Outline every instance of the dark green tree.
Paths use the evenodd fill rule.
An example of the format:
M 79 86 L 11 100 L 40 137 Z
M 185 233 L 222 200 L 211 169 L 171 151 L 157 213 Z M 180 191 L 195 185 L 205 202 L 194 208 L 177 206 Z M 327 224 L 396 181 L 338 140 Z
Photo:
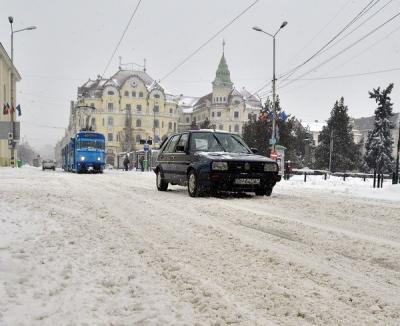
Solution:
M 367 141 L 365 145 L 366 152 L 364 158 L 365 162 L 369 169 L 376 169 L 377 173 L 392 172 L 394 160 L 392 155 L 393 141 L 390 131 L 394 126 L 390 119 L 393 115 L 392 110 L 393 105 L 389 96 L 394 86 L 391 82 L 387 88 L 381 91 L 379 87 L 371 92 L 369 94 L 370 98 L 374 99 L 378 106 L 375 111 L 375 118 L 374 129 L 368 133 Z
M 331 172 L 339 171 L 342 172 L 355 170 L 359 168 L 361 164 L 361 155 L 360 148 L 354 141 L 350 119 L 348 115 L 348 108 L 344 104 L 343 96 L 339 101 L 336 101 L 332 110 L 326 126 L 324 126 L 320 135 L 320 142 L 315 151 L 315 164 L 316 168 L 325 169 L 329 168 L 330 153 L 331 139 L 332 141 L 332 151 Z
M 203 129 L 215 129 L 215 125 L 213 123 L 212 125 L 210 121 L 207 116 L 206 119 L 201 123 L 200 124 L 200 128 Z

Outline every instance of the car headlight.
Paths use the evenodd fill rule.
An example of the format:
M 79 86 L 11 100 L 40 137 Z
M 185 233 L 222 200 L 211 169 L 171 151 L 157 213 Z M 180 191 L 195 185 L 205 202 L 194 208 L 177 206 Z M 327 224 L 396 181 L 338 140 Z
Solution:
M 85 159 L 84 155 L 83 157 L 82 155 L 80 158 L 81 161 L 84 161 Z
M 216 161 L 218 162 L 213 162 L 212 165 L 212 170 L 222 171 L 227 170 L 228 170 L 228 163 L 226 162 L 222 162 Z
M 274 163 L 265 163 L 264 166 L 264 171 L 267 172 L 277 172 L 278 170 L 278 165 Z

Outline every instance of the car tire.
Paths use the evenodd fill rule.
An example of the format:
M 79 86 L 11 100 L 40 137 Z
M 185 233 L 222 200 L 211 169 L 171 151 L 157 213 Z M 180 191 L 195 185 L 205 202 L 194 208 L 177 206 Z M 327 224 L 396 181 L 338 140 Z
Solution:
M 161 170 L 159 169 L 157 170 L 156 179 L 156 185 L 158 190 L 161 191 L 166 191 L 168 187 L 168 182 L 166 182 L 163 176 L 163 174 Z
M 198 197 L 202 195 L 200 189 L 198 181 L 198 177 L 195 171 L 194 170 L 190 170 L 188 174 L 188 192 L 191 197 Z
M 267 196 L 271 196 L 273 189 L 273 187 L 268 187 L 266 188 L 265 189 L 265 195 Z
M 266 195 L 266 189 L 262 188 L 257 189 L 255 191 L 255 195 L 258 196 L 262 196 Z

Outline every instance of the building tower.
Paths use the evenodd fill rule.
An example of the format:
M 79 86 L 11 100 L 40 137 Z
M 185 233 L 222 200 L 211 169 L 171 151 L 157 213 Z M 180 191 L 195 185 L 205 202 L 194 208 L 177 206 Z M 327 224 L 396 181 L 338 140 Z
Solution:
M 216 77 L 212 83 L 213 87 L 212 98 L 212 102 L 218 104 L 227 104 L 228 100 L 228 97 L 231 92 L 233 88 L 233 84 L 230 78 L 230 73 L 224 54 L 225 41 L 223 41 L 223 52 L 216 73 Z

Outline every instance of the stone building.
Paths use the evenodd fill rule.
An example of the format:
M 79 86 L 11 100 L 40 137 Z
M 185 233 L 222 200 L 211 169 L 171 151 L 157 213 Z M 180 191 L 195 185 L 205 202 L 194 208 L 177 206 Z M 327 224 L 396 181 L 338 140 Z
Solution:
M 16 122 L 16 118 L 17 114 L 15 109 L 16 105 L 16 82 L 21 80 L 21 77 L 1 43 L 0 44 L 0 103 L 1 107 L 0 116 L 0 166 L 8 166 L 12 165 L 11 151 L 9 148 L 9 134 L 13 133 L 14 142 L 19 139 L 19 122 Z M 14 153 L 14 165 L 17 157 L 17 151 L 15 148 Z M 11 122 L 11 118 L 14 122 L 12 126 Z M 12 98 L 14 99 L 14 103 L 12 103 Z M 14 111 L 10 109 L 14 107 Z M 13 96 L 10 95 L 12 91 Z
M 179 104 L 182 114 L 179 121 L 179 130 L 185 130 L 190 129 L 195 124 L 199 127 L 207 118 L 215 129 L 238 133 L 242 133 L 243 125 L 254 115 L 258 117 L 261 109 L 261 101 L 244 88 L 240 90 L 236 89 L 230 78 L 230 73 L 223 51 L 216 73 L 214 81 L 212 83 L 212 92 L 201 97 L 190 97 L 184 96 L 180 98 Z

